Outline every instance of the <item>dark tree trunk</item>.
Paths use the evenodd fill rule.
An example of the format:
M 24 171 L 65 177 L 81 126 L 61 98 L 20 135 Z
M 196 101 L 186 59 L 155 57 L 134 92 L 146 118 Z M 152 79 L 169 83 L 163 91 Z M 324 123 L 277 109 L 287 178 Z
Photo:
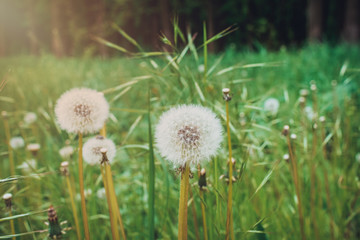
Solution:
M 321 40 L 322 32 L 322 0 L 309 0 L 308 7 L 308 37 L 310 41 L 319 41 Z
M 36 1 L 32 0 L 27 0 L 29 12 L 28 13 L 28 23 L 27 36 L 29 39 L 30 53 L 34 55 L 38 55 L 39 53 L 39 42 L 35 31 L 36 27 L 35 25 L 36 23 L 36 15 L 34 11 L 34 8 L 36 4 Z
M 345 41 L 352 43 L 359 41 L 360 30 L 359 23 L 359 10 L 360 5 L 359 0 L 347 0 L 346 3 L 345 13 L 345 17 L 343 33 L 343 37 Z
M 171 28 L 171 20 L 170 7 L 169 0 L 159 0 L 160 9 L 160 13 L 161 29 L 160 28 L 161 34 L 162 32 L 173 45 L 174 43 L 173 38 L 173 34 Z M 170 48 L 166 47 L 166 50 L 170 50 Z
M 62 36 L 61 27 L 61 22 L 65 20 L 62 18 L 62 14 L 61 1 L 63 0 L 52 0 L 51 3 L 51 31 L 52 47 L 52 51 L 55 56 L 60 58 L 64 56 L 65 55 L 64 48 L 64 44 Z
M 214 4 L 211 0 L 207 1 L 207 26 L 207 37 L 208 39 L 215 35 L 214 25 L 214 16 L 213 12 Z M 208 51 L 213 53 L 215 51 L 216 45 L 215 47 L 215 42 L 213 42 L 208 45 Z

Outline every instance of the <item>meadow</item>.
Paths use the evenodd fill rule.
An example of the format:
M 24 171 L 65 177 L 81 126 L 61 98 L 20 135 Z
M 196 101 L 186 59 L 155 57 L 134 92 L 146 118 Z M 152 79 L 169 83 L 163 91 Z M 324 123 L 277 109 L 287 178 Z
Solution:
M 61 227 L 70 228 L 62 238 L 76 239 L 72 209 L 65 177 L 60 174 L 60 162 L 68 159 L 72 192 L 79 193 L 77 151 L 67 159 L 62 158 L 58 151 L 66 145 L 77 147 L 78 136 L 59 129 L 54 112 L 55 103 L 62 93 L 74 87 L 87 87 L 102 92 L 110 105 L 110 116 L 106 123 L 107 136 L 116 143 L 117 153 L 111 165 L 115 190 L 127 239 L 176 239 L 178 230 L 179 184 L 179 171 L 161 156 L 158 150 L 149 143 L 154 141 L 154 130 L 161 114 L 173 106 L 184 104 L 198 104 L 212 109 L 221 121 L 224 131 L 222 144 L 217 156 L 204 166 L 206 170 L 207 190 L 199 190 L 197 168 L 192 168 L 193 176 L 190 180 L 191 189 L 188 204 L 188 239 L 204 239 L 204 231 L 201 204 L 205 206 L 208 240 L 225 239 L 228 185 L 226 179 L 228 172 L 228 151 L 225 104 L 222 88 L 230 88 L 229 108 L 232 155 L 235 160 L 232 215 L 234 239 L 358 239 L 360 235 L 359 199 L 360 193 L 359 167 L 360 163 L 359 113 L 360 103 L 360 47 L 346 45 L 312 45 L 297 49 L 282 49 L 276 52 L 266 50 L 238 52 L 230 46 L 224 53 L 203 55 L 203 51 L 188 43 L 185 51 L 180 50 L 172 55 L 140 58 L 122 57 L 108 59 L 84 58 L 68 58 L 60 59 L 47 55 L 39 57 L 21 56 L 0 59 L 0 110 L 8 112 L 7 120 L 0 119 L 0 194 L 13 193 L 12 218 L 4 203 L 0 207 L 0 239 L 11 239 L 10 218 L 14 223 L 17 239 L 47 239 L 46 228 L 47 210 L 52 204 L 60 221 L 68 221 Z M 106 200 L 102 192 L 103 184 L 100 167 L 84 164 L 84 180 L 91 239 L 111 239 L 110 223 Z M 16 174 L 12 177 L 5 122 L 9 123 L 10 137 L 21 136 L 26 144 L 39 143 L 41 148 L 34 153 L 24 147 L 10 150 L 13 154 Z M 276 98 L 280 103 L 275 114 L 263 107 L 268 98 Z M 298 210 L 299 203 L 302 207 L 305 237 L 301 235 Z M 149 236 L 149 219 L 155 218 L 154 236 Z M 31 111 L 38 117 L 32 123 L 23 118 Z M 153 196 L 155 200 L 155 213 L 149 212 L 149 202 Z M 81 222 L 80 199 L 74 193 L 79 218 Z M 298 183 L 294 183 L 294 162 L 297 162 Z M 282 134 L 285 124 L 290 127 L 289 134 Z M 154 150 L 153 167 L 150 153 Z M 154 190 L 151 186 L 151 178 L 155 181 Z M 84 135 L 85 141 L 94 135 Z M 300 192 L 301 202 L 296 197 Z M 149 125 L 152 135 L 149 139 Z

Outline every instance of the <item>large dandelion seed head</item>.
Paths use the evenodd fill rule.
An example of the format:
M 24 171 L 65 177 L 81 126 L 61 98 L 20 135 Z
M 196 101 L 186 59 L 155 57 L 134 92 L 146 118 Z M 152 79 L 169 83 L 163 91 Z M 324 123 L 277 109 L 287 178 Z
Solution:
M 90 165 L 100 164 L 103 158 L 103 155 L 101 151 L 103 148 L 107 150 L 106 155 L 108 159 L 111 163 L 115 156 L 116 152 L 116 148 L 114 143 L 112 140 L 105 138 L 101 136 L 97 136 L 95 137 L 90 139 L 84 144 L 83 149 L 83 155 L 85 162 L 86 162 Z
M 103 126 L 109 114 L 109 106 L 103 94 L 94 90 L 85 88 L 75 88 L 64 93 L 58 100 L 55 109 L 55 113 L 57 117 L 57 120 L 61 128 L 71 133 L 77 133 L 79 132 L 84 134 L 89 133 L 93 133 L 99 131 Z
M 191 105 L 182 105 L 173 108 L 163 114 L 156 128 L 155 139 L 156 137 L 156 145 L 163 157 L 176 166 L 183 166 L 188 162 L 192 164 L 198 164 L 210 160 L 210 158 L 216 154 L 222 140 L 222 129 L 220 121 L 210 109 L 201 106 Z

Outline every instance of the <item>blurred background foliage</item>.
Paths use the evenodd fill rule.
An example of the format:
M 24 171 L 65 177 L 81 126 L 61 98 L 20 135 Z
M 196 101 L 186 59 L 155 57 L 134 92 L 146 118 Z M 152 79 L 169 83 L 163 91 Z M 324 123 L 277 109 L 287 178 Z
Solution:
M 162 50 L 160 38 L 163 34 L 171 41 L 173 37 L 172 24 L 173 19 L 178 17 L 181 30 L 202 34 L 203 21 L 207 23 L 208 38 L 230 26 L 234 25 L 239 30 L 209 46 L 209 51 L 220 51 L 228 47 L 230 43 L 238 49 L 250 49 L 257 50 L 262 47 L 277 50 L 282 46 L 295 47 L 303 46 L 309 41 L 316 42 L 320 41 L 335 44 L 343 41 L 356 43 L 359 39 L 359 27 L 360 23 L 358 14 L 360 5 L 358 0 L 348 0 L 344 1 L 332 0 L 289 0 L 285 1 L 275 0 L 207 0 L 193 1 L 185 0 L 85 0 L 1 0 L 0 7 L 0 56 L 27 54 L 37 55 L 50 52 L 59 57 L 66 56 L 111 56 L 117 54 L 116 50 L 112 50 L 93 40 L 95 36 L 104 38 L 128 49 L 133 47 L 111 26 L 115 23 L 147 49 L 156 50 Z M 195 41 L 202 41 L 199 36 Z

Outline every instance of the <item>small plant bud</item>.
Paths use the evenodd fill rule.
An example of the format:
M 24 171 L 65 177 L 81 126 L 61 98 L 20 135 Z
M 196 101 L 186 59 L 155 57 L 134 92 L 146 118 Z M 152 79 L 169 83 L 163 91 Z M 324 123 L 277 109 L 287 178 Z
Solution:
M 224 88 L 222 89 L 223 95 L 223 99 L 226 101 L 230 101 L 231 99 L 230 93 L 230 89 L 228 88 Z
M 205 187 L 207 186 L 206 177 L 206 171 L 203 167 L 200 172 L 200 175 L 198 183 L 200 190 L 201 190 Z
M 282 133 L 285 137 L 286 136 L 289 134 L 290 129 L 289 125 L 285 125 L 283 128 Z
M 313 83 L 313 85 L 312 83 L 310 87 L 311 91 L 316 91 L 317 90 L 317 86 Z
M 289 154 L 284 154 L 283 159 L 287 162 L 289 162 L 289 157 L 290 159 Z
M 327 120 L 326 119 L 325 116 L 320 116 L 319 119 L 320 122 L 323 123 Z
M 5 119 L 9 118 L 8 117 L 8 113 L 6 111 L 2 111 L 1 114 L 1 116 Z
M 297 135 L 293 133 L 293 134 L 290 135 L 290 138 L 293 140 L 297 139 Z
M 10 209 L 12 205 L 12 194 L 10 193 L 6 193 L 3 195 L 3 199 L 5 202 L 5 204 L 8 209 Z
M 58 221 L 57 213 L 53 207 L 54 206 L 50 206 L 48 210 L 49 231 L 49 238 L 52 239 L 60 239 L 62 235 L 61 227 Z
M 60 171 L 63 176 L 69 176 L 69 162 L 67 161 L 63 161 L 65 162 L 62 162 L 60 167 Z
M 31 152 L 34 157 L 35 157 L 40 149 L 40 144 L 36 143 L 32 143 L 32 144 L 27 145 L 27 150 Z

